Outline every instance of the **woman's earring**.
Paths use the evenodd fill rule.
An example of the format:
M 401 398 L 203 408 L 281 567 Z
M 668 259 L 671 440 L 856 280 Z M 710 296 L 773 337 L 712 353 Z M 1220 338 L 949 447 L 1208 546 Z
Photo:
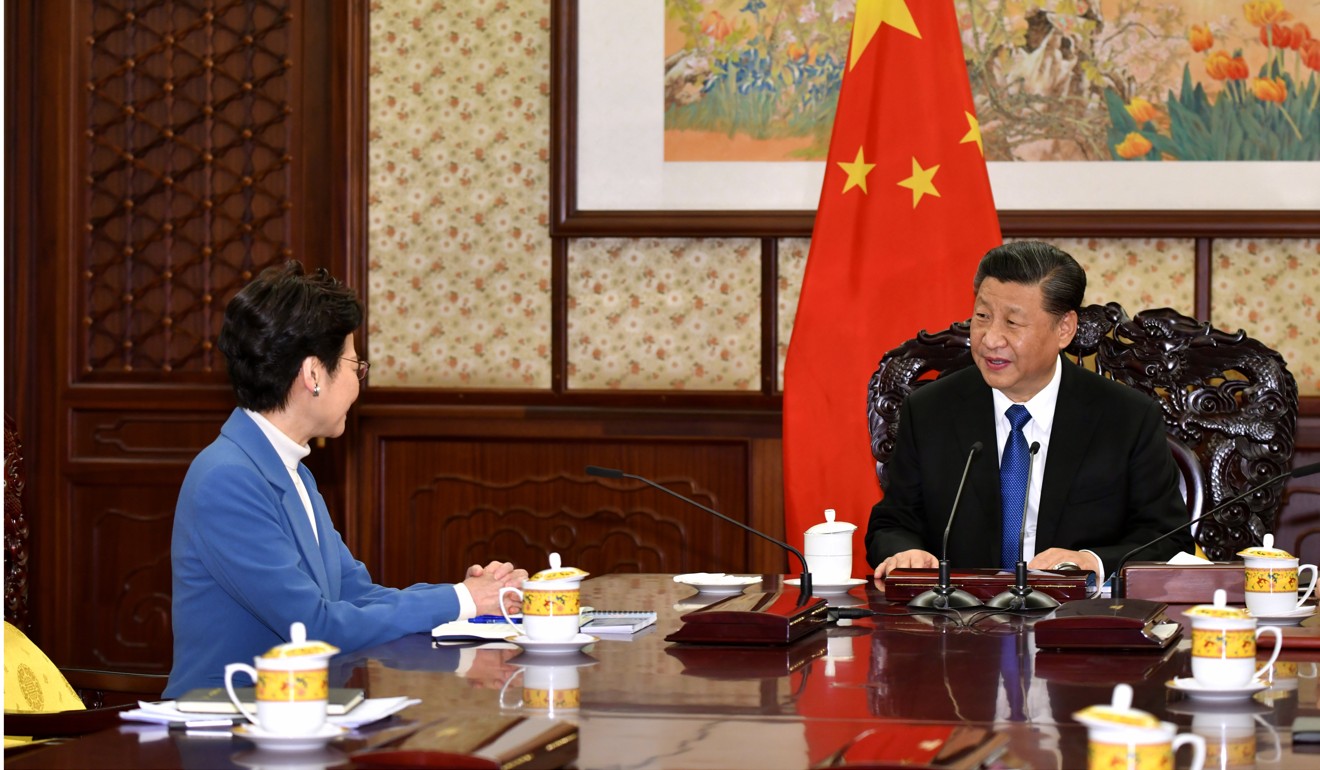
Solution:
M 319 383 L 315 383 L 312 395 L 315 397 L 319 397 L 320 392 Z

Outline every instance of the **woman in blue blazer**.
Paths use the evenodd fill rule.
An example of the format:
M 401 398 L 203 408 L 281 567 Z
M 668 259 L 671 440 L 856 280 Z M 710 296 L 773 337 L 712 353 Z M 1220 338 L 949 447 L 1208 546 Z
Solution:
M 321 269 L 308 275 L 297 261 L 266 269 L 228 304 L 217 344 L 225 359 L 238 404 L 216 439 L 195 458 L 184 480 L 176 509 L 172 540 L 174 662 L 164 697 L 176 697 L 195 687 L 222 686 L 224 665 L 250 659 L 287 640 L 292 622 L 304 622 L 309 638 L 326 641 L 346 652 L 428 629 L 442 622 L 500 611 L 499 588 L 522 583 L 527 573 L 501 561 L 470 567 L 462 584 L 417 584 L 400 590 L 374 584 L 364 565 L 351 555 L 334 526 L 313 477 L 300 460 L 309 454 L 311 439 L 340 436 L 369 364 L 356 353 L 353 335 L 362 322 L 363 310 L 353 291 Z

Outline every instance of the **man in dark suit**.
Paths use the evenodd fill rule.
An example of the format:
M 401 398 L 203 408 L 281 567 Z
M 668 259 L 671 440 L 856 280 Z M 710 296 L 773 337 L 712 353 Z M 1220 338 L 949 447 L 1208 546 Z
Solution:
M 1074 565 L 1105 577 L 1124 554 L 1187 521 L 1188 513 L 1179 490 L 1178 471 L 1167 446 L 1158 404 L 1145 394 L 1085 370 L 1059 355 L 1073 341 L 1086 283 L 1085 272 L 1069 254 L 1042 242 L 1015 242 L 993 249 L 983 257 L 974 280 L 975 300 L 969 342 L 975 365 L 916 389 L 901 406 L 897 444 L 887 469 L 890 484 L 883 499 L 873 508 L 866 536 L 867 555 L 879 578 L 899 567 L 934 568 L 968 452 L 977 441 L 983 446 L 971 462 L 965 489 L 949 539 L 948 558 L 953 567 L 1011 567 L 1017 558 L 1017 544 L 1024 508 L 1027 531 L 1025 558 L 1032 570 Z M 1185 534 L 1138 553 L 1134 558 L 1165 559 L 1192 543 Z M 1028 447 L 1041 445 L 1033 459 Z M 1028 484 L 1025 467 L 1034 463 Z

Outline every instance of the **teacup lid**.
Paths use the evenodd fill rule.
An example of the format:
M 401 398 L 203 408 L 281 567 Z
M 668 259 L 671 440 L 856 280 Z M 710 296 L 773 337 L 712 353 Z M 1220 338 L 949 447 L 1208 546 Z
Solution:
M 1093 705 L 1074 713 L 1073 717 L 1079 722 L 1091 727 L 1111 727 L 1135 729 L 1164 729 L 1161 721 L 1154 715 L 1131 706 L 1133 692 L 1130 685 L 1120 683 L 1114 687 L 1111 704 Z
M 552 552 L 549 556 L 550 568 L 536 573 L 529 578 L 529 582 L 574 581 L 579 581 L 589 575 L 590 573 L 574 567 L 562 567 L 560 553 Z
M 836 521 L 836 511 L 832 508 L 828 508 L 824 510 L 825 522 L 816 524 L 806 530 L 807 533 L 814 534 L 822 534 L 851 533 L 857 529 L 857 525 L 843 521 Z
M 1253 617 L 1245 608 L 1227 606 L 1226 599 L 1226 592 L 1222 589 L 1216 589 L 1213 594 L 1215 603 L 1198 605 L 1184 611 L 1184 615 L 1191 618 L 1204 618 L 1228 620 L 1239 620 L 1250 621 Z
M 1287 559 L 1295 558 L 1290 554 L 1284 550 L 1273 548 L 1274 536 L 1268 533 L 1263 536 L 1263 545 L 1259 547 L 1253 547 L 1237 552 L 1237 555 L 1247 557 Z
M 307 641 L 305 625 L 300 622 L 295 622 L 291 625 L 290 634 L 290 642 L 273 647 L 260 657 L 267 659 L 280 659 L 306 657 L 328 657 L 340 652 L 339 648 L 322 641 Z

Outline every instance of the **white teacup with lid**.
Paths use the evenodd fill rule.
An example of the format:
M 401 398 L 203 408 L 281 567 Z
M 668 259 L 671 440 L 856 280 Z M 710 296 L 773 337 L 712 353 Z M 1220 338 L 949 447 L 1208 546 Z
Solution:
M 1178 734 L 1176 724 L 1161 721 L 1149 713 L 1132 707 L 1132 687 L 1127 684 L 1119 684 L 1114 687 L 1111 703 L 1091 706 L 1073 714 L 1074 719 L 1088 728 L 1088 770 L 1163 770 L 1174 767 L 1173 754 L 1183 745 L 1192 745 L 1194 754 L 1190 766 L 1191 770 L 1203 770 L 1206 746 L 1204 737 L 1188 733 Z
M 805 531 L 804 554 L 813 583 L 820 585 L 842 585 L 850 579 L 853 563 L 852 551 L 854 534 L 858 526 L 848 522 L 836 520 L 836 510 L 831 508 L 824 511 L 825 521 L 814 525 Z
M 1244 559 L 1244 585 L 1246 606 L 1252 614 L 1261 617 L 1279 617 L 1299 610 L 1315 589 L 1317 577 L 1317 566 L 1312 564 L 1299 565 L 1299 559 L 1283 550 L 1275 548 L 1273 535 L 1268 533 L 1263 536 L 1263 546 L 1246 549 L 1237 553 Z M 1298 598 L 1299 575 L 1309 570 L 1311 574 L 1311 580 L 1304 594 Z
M 1198 605 L 1184 612 L 1192 624 L 1192 674 L 1197 683 L 1207 688 L 1226 689 L 1245 687 L 1275 663 L 1281 648 L 1281 632 L 1277 626 L 1257 626 L 1257 620 L 1244 608 L 1227 606 L 1226 593 L 1222 588 L 1214 591 L 1214 604 Z M 1274 650 L 1268 660 L 1258 668 L 1256 664 L 1257 640 L 1264 633 L 1272 633 L 1275 638 Z
M 500 590 L 501 611 L 508 622 L 518 628 L 504 606 L 503 598 L 506 593 L 516 593 L 522 601 L 521 632 L 533 641 L 568 642 L 578 635 L 580 624 L 580 583 L 589 573 L 577 568 L 561 566 L 561 557 L 556 551 L 549 555 L 550 568 L 536 573 L 523 582 L 521 588 L 505 587 Z
M 320 730 L 325 723 L 328 697 L 328 660 L 340 650 L 325 642 L 307 640 L 305 624 L 295 621 L 290 627 L 290 642 L 278 645 L 254 659 L 255 668 L 244 663 L 232 663 L 225 666 L 224 681 L 230 699 L 243 715 L 266 733 L 285 735 L 311 735 Z M 234 674 L 245 672 L 256 684 L 256 713 L 246 709 L 237 696 L 233 682 Z

